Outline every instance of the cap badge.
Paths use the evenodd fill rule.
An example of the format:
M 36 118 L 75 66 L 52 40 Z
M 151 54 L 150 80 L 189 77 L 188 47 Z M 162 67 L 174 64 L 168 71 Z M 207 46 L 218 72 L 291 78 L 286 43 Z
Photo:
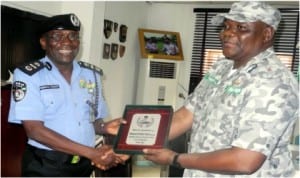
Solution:
M 78 18 L 73 14 L 71 14 L 70 19 L 72 23 L 74 26 L 79 27 L 80 26 L 80 22 Z

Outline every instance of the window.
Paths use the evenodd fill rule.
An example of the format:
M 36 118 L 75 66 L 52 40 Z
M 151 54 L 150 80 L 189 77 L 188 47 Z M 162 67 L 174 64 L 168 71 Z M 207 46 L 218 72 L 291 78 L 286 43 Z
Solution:
M 190 94 L 201 80 L 204 75 L 211 66 L 216 60 L 222 56 L 221 45 L 219 39 L 219 32 L 222 28 L 212 25 L 211 24 L 210 19 L 214 16 L 219 13 L 228 12 L 230 9 L 207 9 L 196 8 L 194 11 L 196 18 L 195 24 L 193 45 L 192 58 L 190 80 L 189 92 Z M 282 61 L 296 76 L 297 74 L 299 62 L 299 43 L 297 47 L 298 40 L 299 26 L 299 9 L 280 9 L 282 17 L 281 22 L 275 36 L 274 48 L 278 56 Z

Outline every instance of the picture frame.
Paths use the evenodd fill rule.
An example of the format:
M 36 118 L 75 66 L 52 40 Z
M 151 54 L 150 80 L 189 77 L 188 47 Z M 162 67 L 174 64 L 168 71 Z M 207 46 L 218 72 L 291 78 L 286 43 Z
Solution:
M 127 154 L 143 154 L 142 150 L 146 148 L 150 148 L 157 149 L 166 147 L 168 142 L 168 137 L 170 125 L 172 118 L 173 114 L 173 110 L 172 106 L 164 105 L 126 105 L 123 116 L 127 123 L 120 126 L 116 139 L 114 141 L 113 148 L 116 153 Z
M 103 46 L 103 59 L 109 59 L 110 51 L 110 44 L 104 43 Z
M 160 30 L 146 29 L 141 28 L 139 29 L 138 29 L 140 48 L 141 56 L 144 58 L 168 59 L 175 60 L 183 60 L 183 54 L 182 50 L 180 34 L 178 32 L 164 31 Z
M 118 56 L 118 51 L 119 45 L 116 43 L 111 43 L 111 48 L 110 52 L 111 56 L 110 54 L 112 60 L 116 60 Z

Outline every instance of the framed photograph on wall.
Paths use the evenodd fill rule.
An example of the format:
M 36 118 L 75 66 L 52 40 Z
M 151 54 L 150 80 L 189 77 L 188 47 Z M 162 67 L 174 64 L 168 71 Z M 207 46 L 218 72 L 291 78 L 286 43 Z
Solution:
M 110 51 L 110 44 L 104 43 L 103 48 L 103 59 L 109 59 Z
M 138 29 L 139 38 L 141 55 L 144 58 L 151 58 L 164 59 L 179 60 L 183 60 L 183 55 L 181 43 L 180 34 L 177 32 L 163 31 L 159 30 L 145 29 Z

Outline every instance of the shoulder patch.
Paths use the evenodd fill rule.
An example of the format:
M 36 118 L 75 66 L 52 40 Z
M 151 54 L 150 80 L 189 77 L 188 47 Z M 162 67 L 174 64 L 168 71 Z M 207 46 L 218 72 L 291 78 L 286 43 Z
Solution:
M 39 61 L 34 61 L 32 62 L 31 62 L 23 66 L 19 67 L 20 70 L 27 74 L 31 76 L 32 75 L 45 67 L 43 63 Z
M 103 76 L 103 70 L 100 68 L 92 64 L 86 62 L 80 61 L 78 61 L 78 64 L 82 67 L 90 69 L 97 72 L 102 76 Z

